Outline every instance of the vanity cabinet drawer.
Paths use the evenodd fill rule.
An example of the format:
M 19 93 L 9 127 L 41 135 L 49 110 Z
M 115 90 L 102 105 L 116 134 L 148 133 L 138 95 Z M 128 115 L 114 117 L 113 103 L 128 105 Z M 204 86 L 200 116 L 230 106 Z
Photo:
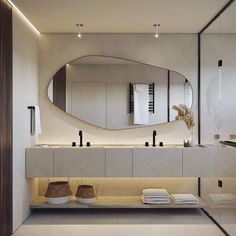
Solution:
M 136 177 L 175 177 L 182 176 L 182 149 L 155 149 L 149 148 L 151 149 L 143 148 L 136 148 L 138 149 L 133 149 L 133 176 Z
M 71 149 L 66 148 L 64 149 L 54 149 L 54 176 L 57 177 L 105 177 L 105 148 L 93 148 L 75 149 L 71 148 Z
M 106 176 L 109 177 L 132 177 L 132 148 L 110 148 L 106 149 Z
M 30 178 L 31 177 L 53 177 L 53 149 L 32 148 L 31 148 L 27 148 L 29 149 L 26 149 L 26 177 Z
M 187 148 L 183 150 L 183 176 L 186 177 L 211 177 L 219 175 L 217 174 L 217 165 L 215 156 L 217 152 L 215 149 L 211 148 Z

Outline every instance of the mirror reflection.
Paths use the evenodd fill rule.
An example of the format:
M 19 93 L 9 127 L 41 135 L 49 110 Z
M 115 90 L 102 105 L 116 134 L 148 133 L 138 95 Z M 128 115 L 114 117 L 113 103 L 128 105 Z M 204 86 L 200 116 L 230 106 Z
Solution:
M 174 71 L 129 60 L 104 56 L 86 56 L 77 59 L 63 66 L 53 77 L 48 87 L 48 95 L 50 100 L 59 108 L 77 118 L 86 122 L 103 128 L 112 129 L 120 129 L 133 128 L 166 123 L 175 120 L 176 112 L 172 110 L 172 106 L 178 104 L 184 104 L 191 108 L 193 96 L 191 85 L 188 80 L 182 75 Z

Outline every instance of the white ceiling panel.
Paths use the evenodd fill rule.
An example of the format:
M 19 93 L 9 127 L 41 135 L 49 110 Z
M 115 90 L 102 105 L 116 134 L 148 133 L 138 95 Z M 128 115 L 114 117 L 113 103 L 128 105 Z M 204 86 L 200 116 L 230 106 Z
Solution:
M 76 23 L 82 23 L 86 26 L 82 27 L 82 32 L 91 33 L 150 33 L 154 31 L 153 26 L 154 23 L 161 23 L 160 32 L 167 33 L 198 33 L 204 25 L 226 4 L 228 0 L 13 0 L 13 2 L 31 22 L 41 33 L 75 33 L 77 30 Z

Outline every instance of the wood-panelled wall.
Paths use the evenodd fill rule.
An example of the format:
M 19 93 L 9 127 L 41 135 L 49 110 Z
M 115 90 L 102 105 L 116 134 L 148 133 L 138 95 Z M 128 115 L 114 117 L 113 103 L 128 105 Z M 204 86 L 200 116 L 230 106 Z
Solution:
M 10 6 L 6 0 L 0 0 L 0 236 L 10 236 L 12 232 L 12 10 Z
M 53 103 L 58 107 L 64 111 L 66 111 L 66 66 L 63 66 L 60 70 L 59 69 L 55 75 L 54 74 L 53 81 Z

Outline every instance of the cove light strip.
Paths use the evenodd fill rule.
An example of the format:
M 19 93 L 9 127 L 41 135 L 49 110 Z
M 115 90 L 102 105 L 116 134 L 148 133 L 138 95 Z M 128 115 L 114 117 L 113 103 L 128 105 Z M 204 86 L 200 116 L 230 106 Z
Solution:
M 40 33 L 36 28 L 25 16 L 17 7 L 11 0 L 8 0 L 9 3 L 17 12 L 31 27 L 37 34 L 41 34 Z

